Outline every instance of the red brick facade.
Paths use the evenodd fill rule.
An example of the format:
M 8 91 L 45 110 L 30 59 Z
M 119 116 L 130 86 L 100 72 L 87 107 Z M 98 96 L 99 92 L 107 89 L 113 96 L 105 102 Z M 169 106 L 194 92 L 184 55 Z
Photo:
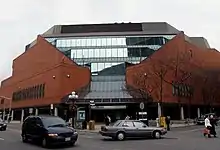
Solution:
M 173 86 L 171 82 L 181 80 L 178 78 L 183 77 L 183 71 L 188 72 L 195 72 L 195 70 L 200 70 L 201 68 L 206 69 L 211 69 L 215 68 L 216 69 L 220 68 L 220 53 L 215 50 L 198 48 L 198 47 L 185 40 L 185 36 L 184 33 L 180 33 L 151 56 L 142 62 L 140 64 L 128 67 L 126 71 L 126 79 L 127 85 L 132 86 L 136 88 L 141 88 L 137 83 L 145 83 L 145 88 L 151 95 L 155 101 L 159 101 L 161 99 L 160 96 L 162 96 L 162 102 L 169 103 L 177 103 L 186 104 L 189 102 L 189 98 L 179 97 L 173 95 Z M 185 79 L 183 83 L 194 87 L 194 93 L 190 100 L 191 104 L 199 105 L 203 104 L 201 91 L 203 86 L 201 80 L 190 77 Z M 162 95 L 160 90 L 160 83 L 161 79 L 159 73 L 163 71 L 165 73 L 162 84 Z
M 76 64 L 71 60 L 62 54 L 62 53 L 40 36 L 38 36 L 36 44 L 18 57 L 13 61 L 13 67 L 12 76 L 5 80 L 1 82 L 0 95 L 11 98 L 12 98 L 12 94 L 20 89 L 26 88 L 40 84 L 45 84 L 45 93 L 44 98 L 38 99 L 30 99 L 15 101 L 14 100 L 12 104 L 12 108 L 19 108 L 28 107 L 43 106 L 52 104 L 60 103 L 61 98 L 65 95 L 73 91 L 78 90 L 83 87 L 90 83 L 90 70 L 87 68 L 81 67 Z M 5 106 L 8 107 L 9 100 Z M 0 108 L 3 108 L 3 105 L 0 105 Z

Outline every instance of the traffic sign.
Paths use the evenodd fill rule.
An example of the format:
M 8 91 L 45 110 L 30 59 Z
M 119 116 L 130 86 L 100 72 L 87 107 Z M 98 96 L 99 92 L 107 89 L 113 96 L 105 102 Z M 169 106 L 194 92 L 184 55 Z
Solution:
M 144 103 L 142 101 L 140 104 L 140 109 L 143 110 L 144 108 Z

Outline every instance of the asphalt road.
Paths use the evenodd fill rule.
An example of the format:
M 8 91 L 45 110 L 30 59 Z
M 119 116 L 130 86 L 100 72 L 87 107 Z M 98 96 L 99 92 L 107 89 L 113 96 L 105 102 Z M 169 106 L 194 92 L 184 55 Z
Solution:
M 60 149 L 89 150 L 147 150 L 145 149 L 152 150 L 159 150 L 163 149 L 176 150 L 205 150 L 210 149 L 215 150 L 219 150 L 220 144 L 220 138 L 204 138 L 202 134 L 202 130 L 203 126 L 195 126 L 191 127 L 186 127 L 182 128 L 174 129 L 167 134 L 163 139 L 157 140 L 151 139 L 135 140 L 117 141 L 113 141 L 110 139 L 105 139 L 99 135 L 95 133 L 80 133 L 78 141 L 74 147 L 58 147 L 55 149 Z M 6 131 L 0 132 L 0 149 L 3 150 L 38 150 L 42 149 L 41 147 L 33 144 L 22 143 L 20 137 L 20 132 L 18 129 L 11 127 Z M 220 128 L 218 128 L 217 132 L 220 136 Z

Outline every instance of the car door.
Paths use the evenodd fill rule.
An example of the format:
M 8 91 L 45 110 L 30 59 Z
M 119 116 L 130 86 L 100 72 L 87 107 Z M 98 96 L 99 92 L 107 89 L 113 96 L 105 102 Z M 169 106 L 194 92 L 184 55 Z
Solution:
M 134 126 L 133 122 L 128 120 L 129 121 L 124 121 L 124 123 L 122 125 L 123 130 L 124 130 L 127 137 L 135 137 L 136 132 L 136 128 Z
M 27 118 L 24 122 L 22 126 L 22 133 L 24 134 L 29 138 L 31 138 L 31 131 L 32 133 L 31 128 L 31 118 Z
M 36 131 L 37 133 L 36 128 L 36 119 L 37 118 L 34 117 L 30 118 L 28 125 L 29 130 L 28 128 L 29 132 L 29 134 L 32 139 L 35 139 L 36 137 Z
M 42 122 L 40 118 L 38 117 L 35 118 L 35 122 L 34 129 L 35 127 L 34 134 L 37 139 L 38 137 L 38 139 L 43 137 L 45 130 Z
M 151 136 L 152 131 L 148 128 L 149 127 L 142 122 L 140 121 L 135 121 L 133 122 L 136 129 L 136 136 L 139 137 L 144 137 Z

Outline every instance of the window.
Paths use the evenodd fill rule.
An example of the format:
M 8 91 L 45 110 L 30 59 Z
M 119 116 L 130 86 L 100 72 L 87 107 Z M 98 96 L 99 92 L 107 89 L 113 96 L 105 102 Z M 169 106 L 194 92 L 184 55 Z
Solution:
M 134 121 L 136 122 L 133 122 L 135 127 L 140 128 L 145 127 L 143 126 L 147 126 L 143 123 L 138 121 Z
M 133 122 L 129 121 L 125 121 L 123 125 L 121 126 L 126 127 L 134 127 L 134 126 Z
M 43 124 L 45 127 L 54 126 L 59 126 L 57 125 L 62 126 L 66 126 L 66 124 L 64 120 L 58 117 L 46 117 L 41 119 L 43 123 Z
M 42 85 L 37 85 L 32 87 L 26 88 L 23 89 L 15 92 L 13 92 L 12 96 L 12 100 L 14 101 L 19 100 L 34 99 L 36 99 L 44 97 L 45 84 L 40 84 Z
M 43 84 L 42 89 L 42 97 L 44 97 L 45 93 L 45 84 Z

